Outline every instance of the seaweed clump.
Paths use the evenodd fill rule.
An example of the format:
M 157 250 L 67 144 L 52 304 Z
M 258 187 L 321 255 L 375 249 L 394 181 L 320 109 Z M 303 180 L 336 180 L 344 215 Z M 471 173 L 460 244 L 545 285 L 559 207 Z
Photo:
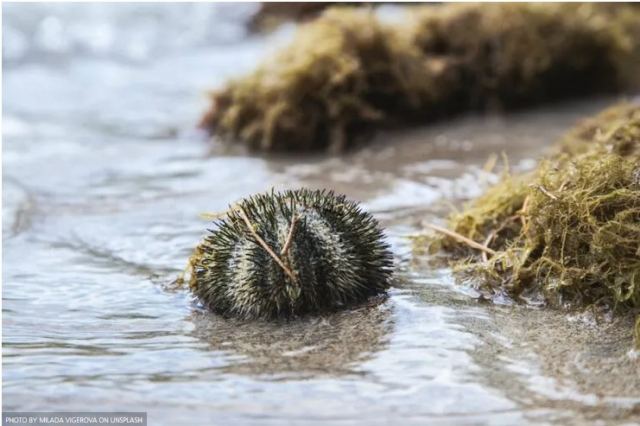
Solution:
M 191 270 L 190 288 L 203 304 L 214 311 L 230 317 L 266 319 L 327 312 L 362 302 L 371 296 L 383 294 L 389 285 L 392 268 L 392 256 L 375 219 L 353 202 L 329 192 L 303 189 L 278 193 L 273 192 L 254 196 L 236 203 L 197 248 L 190 260 Z
M 287 21 L 302 21 L 309 20 L 315 17 L 325 9 L 335 5 L 340 5 L 340 3 L 330 2 L 264 2 L 259 4 L 259 8 L 248 23 L 249 29 L 253 31 L 268 31 Z
M 460 213 L 451 217 L 449 227 L 452 233 L 436 240 L 433 249 L 443 249 L 462 261 L 458 269 L 474 276 L 481 276 L 484 287 L 497 292 L 505 291 L 516 299 L 524 295 L 541 294 L 549 305 L 560 307 L 598 306 L 620 312 L 639 312 L 640 306 L 640 105 L 624 104 L 607 110 L 568 133 L 559 143 L 554 155 L 542 161 L 534 171 L 520 176 L 508 176 Z M 478 250 L 460 240 L 468 239 L 485 248 Z
M 569 4 L 456 4 L 413 7 L 409 23 L 385 24 L 369 11 L 349 8 L 331 9 L 314 21 L 301 27 L 291 45 L 276 54 L 248 76 L 234 80 L 212 94 L 212 106 L 202 119 L 202 126 L 225 138 L 245 142 L 252 150 L 273 151 L 342 150 L 353 146 L 371 134 L 372 129 L 402 123 L 424 122 L 461 110 L 517 106 L 579 94 L 616 90 L 635 84 L 640 66 L 640 9 L 627 5 Z
M 260 67 L 252 75 L 230 82 L 223 90 L 213 93 L 213 107 L 202 120 L 203 126 L 224 135 L 244 141 L 251 149 L 267 151 L 293 151 L 329 148 L 341 150 L 365 132 L 370 124 L 383 119 L 385 109 L 412 110 L 417 106 L 411 105 L 421 84 L 422 74 L 419 69 L 418 53 L 408 42 L 382 24 L 370 13 L 349 9 L 334 9 L 300 29 L 293 44 Z

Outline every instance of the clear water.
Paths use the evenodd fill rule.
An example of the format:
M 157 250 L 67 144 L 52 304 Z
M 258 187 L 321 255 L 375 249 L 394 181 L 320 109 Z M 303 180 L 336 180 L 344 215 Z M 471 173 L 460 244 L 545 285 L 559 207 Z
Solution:
M 205 91 L 246 70 L 291 36 L 290 26 L 265 38 L 247 35 L 242 25 L 256 5 L 165 4 L 161 5 L 74 5 L 4 4 L 3 194 L 3 410 L 112 410 L 149 411 L 149 424 L 304 424 L 377 425 L 402 420 L 402 424 L 583 424 L 603 420 L 611 424 L 640 422 L 640 363 L 630 354 L 631 326 L 623 320 L 597 322 L 588 314 L 570 314 L 514 305 L 505 299 L 488 305 L 470 288 L 456 285 L 448 269 L 438 269 L 412 255 L 409 235 L 420 231 L 422 221 L 441 222 L 452 207 L 477 194 L 497 176 L 482 169 L 490 154 L 506 152 L 514 169 L 528 169 L 554 139 L 579 119 L 615 101 L 611 99 L 589 100 L 500 116 L 466 116 L 419 129 L 380 134 L 369 147 L 343 157 L 260 157 L 226 152 L 194 128 L 206 104 Z M 387 299 L 336 315 L 276 324 L 228 321 L 201 310 L 186 291 L 171 287 L 194 245 L 205 235 L 208 224 L 199 213 L 221 210 L 239 198 L 259 191 L 302 186 L 332 188 L 360 201 L 385 225 L 397 259 L 396 283 Z

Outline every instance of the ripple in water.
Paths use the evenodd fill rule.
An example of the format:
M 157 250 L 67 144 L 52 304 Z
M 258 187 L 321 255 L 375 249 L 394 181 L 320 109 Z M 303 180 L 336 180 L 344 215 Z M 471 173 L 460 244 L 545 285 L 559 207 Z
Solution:
M 577 120 L 612 101 L 607 99 L 564 105 L 505 117 L 465 117 L 411 131 L 383 133 L 366 149 L 340 157 L 266 158 L 211 153 L 193 124 L 206 103 L 203 91 L 253 66 L 270 48 L 288 38 L 287 31 L 261 38 L 245 38 L 243 23 L 255 5 L 73 5 L 4 5 L 3 190 L 3 397 L 5 410 L 113 410 L 148 411 L 150 424 L 295 423 L 385 424 L 402 417 L 404 424 L 508 424 L 585 422 L 595 418 L 632 422 L 640 416 L 639 364 L 627 357 L 631 327 L 595 323 L 544 310 L 485 304 L 473 291 L 455 285 L 450 272 L 414 260 L 407 235 L 419 231 L 422 221 L 441 221 L 451 207 L 476 194 L 497 177 L 481 168 L 492 153 L 507 152 L 512 163 L 526 168 L 554 138 Z M 390 297 L 336 315 L 282 323 L 249 323 L 223 319 L 201 310 L 188 293 L 168 286 L 183 268 L 189 254 L 209 225 L 198 216 L 203 212 L 220 211 L 236 200 L 255 192 L 303 186 L 332 188 L 364 203 L 385 225 L 399 268 Z

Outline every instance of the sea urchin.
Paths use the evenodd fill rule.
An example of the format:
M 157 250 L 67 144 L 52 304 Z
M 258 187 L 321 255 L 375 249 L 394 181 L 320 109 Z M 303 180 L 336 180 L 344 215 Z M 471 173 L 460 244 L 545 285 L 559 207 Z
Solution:
M 374 295 L 381 294 L 388 288 L 392 269 L 392 256 L 376 220 L 355 203 L 331 192 L 301 189 L 255 195 L 233 205 L 210 233 L 196 249 L 191 259 L 191 290 L 206 307 L 223 315 L 245 318 L 273 318 L 325 312 L 361 302 Z

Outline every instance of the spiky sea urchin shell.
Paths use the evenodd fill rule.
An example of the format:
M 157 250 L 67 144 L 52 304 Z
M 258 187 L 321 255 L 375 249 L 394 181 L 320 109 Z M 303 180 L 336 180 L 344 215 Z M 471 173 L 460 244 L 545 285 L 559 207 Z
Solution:
M 376 220 L 355 203 L 331 192 L 301 189 L 255 195 L 232 206 L 225 216 L 197 248 L 192 260 L 191 290 L 208 309 L 224 315 L 245 318 L 273 318 L 325 312 L 360 302 L 371 296 L 383 293 L 388 288 L 393 264 L 391 253 Z

